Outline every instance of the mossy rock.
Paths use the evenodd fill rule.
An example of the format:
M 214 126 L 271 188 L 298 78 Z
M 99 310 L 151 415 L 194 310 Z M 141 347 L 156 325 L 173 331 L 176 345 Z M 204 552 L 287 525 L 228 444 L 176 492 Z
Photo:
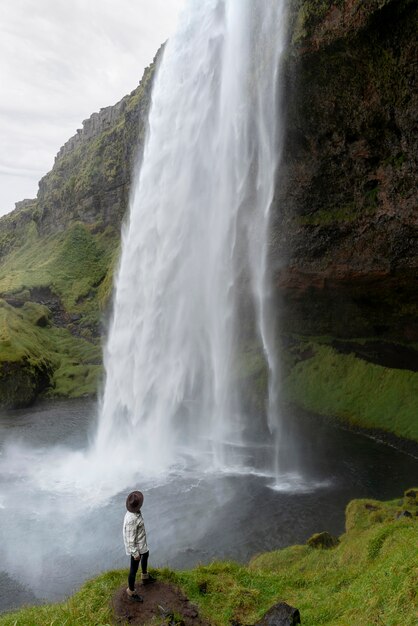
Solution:
M 372 527 L 374 525 L 383 521 L 386 516 L 386 511 L 383 510 L 380 502 L 372 500 L 353 500 L 348 505 L 346 509 L 346 531 L 349 532 L 353 530 L 365 530 Z
M 413 507 L 416 509 L 418 506 L 418 488 L 410 488 L 404 492 L 404 503 L 406 507 Z
M 36 364 L 31 364 L 28 359 L 24 358 L 19 361 L 11 362 L 2 362 L 0 370 L 0 407 L 5 408 L 22 408 L 31 405 L 39 394 L 49 385 L 50 381 L 51 368 L 46 365 Z
M 336 547 L 339 543 L 339 539 L 335 537 L 326 531 L 322 532 L 316 533 L 311 536 L 307 541 L 307 546 L 308 544 L 311 548 L 318 549 L 328 549 Z

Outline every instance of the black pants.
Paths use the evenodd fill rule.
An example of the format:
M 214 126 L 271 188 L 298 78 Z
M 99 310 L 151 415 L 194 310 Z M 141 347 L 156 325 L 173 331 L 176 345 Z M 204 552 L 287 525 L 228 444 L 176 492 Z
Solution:
M 140 560 L 136 560 L 131 555 L 130 564 L 130 570 L 128 580 L 129 589 L 134 592 L 135 586 L 135 580 L 139 565 L 141 562 L 141 569 L 143 574 L 147 573 L 147 568 L 149 553 L 148 551 L 140 556 Z

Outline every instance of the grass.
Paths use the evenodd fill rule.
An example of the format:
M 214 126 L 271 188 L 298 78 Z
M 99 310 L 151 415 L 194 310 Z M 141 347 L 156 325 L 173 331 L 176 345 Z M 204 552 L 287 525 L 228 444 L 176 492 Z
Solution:
M 91 625 L 98 626 L 104 626 L 111 623 L 111 613 L 109 602 L 113 592 L 126 580 L 126 572 L 112 571 L 86 583 L 80 591 L 63 603 L 37 607 L 25 608 L 9 615 L 0 616 L 0 625 L 5 626 L 85 626 Z
M 0 272 L 0 292 L 5 298 L 18 300 L 23 306 L 11 306 L 4 300 L 0 301 L 0 402 L 7 406 L 31 402 L 45 387 L 45 376 L 50 377 L 47 396 L 79 397 L 96 393 L 102 371 L 101 348 L 97 331 L 103 312 L 107 306 L 111 292 L 113 269 L 119 250 L 119 234 L 109 227 L 96 233 L 94 228 L 76 222 L 63 232 L 45 236 L 40 236 L 34 222 L 27 224 L 24 244 L 10 251 L 2 261 Z M 31 290 L 46 289 L 58 302 L 65 320 L 65 327 L 61 326 L 58 320 L 54 326 L 51 312 L 47 307 L 31 301 Z M 75 322 L 69 320 L 69 315 L 75 316 Z M 12 362 L 14 366 L 13 372 L 10 367 Z
M 25 244 L 11 252 L 3 261 L 0 270 L 0 294 L 14 294 L 26 289 L 49 287 L 62 301 L 67 311 L 78 312 L 83 311 L 83 299 L 94 295 L 107 273 L 115 251 L 118 247 L 119 234 L 109 229 L 95 236 L 85 224 L 75 223 L 64 232 L 44 237 L 39 236 L 35 227 L 29 229 Z
M 199 608 L 199 613 L 215 626 L 230 626 L 232 620 L 253 625 L 275 602 L 284 601 L 300 609 L 303 626 L 398 626 L 414 626 L 417 622 L 417 609 L 418 569 L 416 559 L 416 547 L 418 539 L 418 512 L 416 490 L 409 490 L 415 496 L 384 503 L 372 500 L 356 500 L 349 503 L 346 513 L 347 532 L 340 537 L 340 545 L 331 549 L 315 549 L 305 545 L 298 545 L 256 556 L 246 565 L 229 562 L 217 562 L 185 571 L 174 571 L 166 568 L 157 572 L 160 579 L 178 585 Z M 103 625 L 113 623 L 110 603 L 113 593 L 126 582 L 127 570 L 107 572 L 88 582 L 73 596 L 63 603 L 23 609 L 0 617 L 0 626 L 79 625 Z M 413 516 L 397 518 L 399 513 L 407 508 Z
M 286 400 L 317 414 L 330 416 L 361 427 L 381 429 L 409 439 L 418 440 L 418 373 L 406 370 L 388 368 L 356 358 L 353 354 L 345 355 L 339 353 L 329 346 L 311 342 L 305 345 L 314 353 L 310 358 L 293 364 L 284 378 L 283 391 Z
M 7 375 L 9 365 L 14 363 L 23 367 L 29 367 L 52 371 L 52 385 L 48 392 L 50 396 L 78 397 L 93 393 L 97 388 L 97 383 L 102 371 L 101 360 L 101 347 L 81 338 L 75 337 L 66 329 L 51 326 L 48 322 L 49 310 L 44 306 L 34 303 L 27 303 L 21 308 L 16 309 L 8 304 L 4 300 L 0 300 L 0 380 Z M 46 320 L 47 326 L 38 326 L 39 320 L 43 324 Z

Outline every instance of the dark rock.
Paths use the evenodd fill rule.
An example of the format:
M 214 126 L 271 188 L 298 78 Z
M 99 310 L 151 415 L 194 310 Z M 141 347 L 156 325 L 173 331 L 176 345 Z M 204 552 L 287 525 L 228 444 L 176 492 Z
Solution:
M 299 610 L 283 602 L 279 602 L 270 609 L 259 622 L 258 622 L 253 626 L 294 626 L 301 623 Z
M 333 536 L 326 531 L 314 534 L 307 540 L 307 544 L 311 547 L 317 549 L 327 549 L 335 547 L 339 544 L 339 539 Z
M 41 315 L 35 322 L 36 326 L 41 327 L 43 328 L 48 326 L 49 322 L 49 320 L 48 315 L 44 314 L 45 315 Z
M 205 595 L 207 593 L 208 587 L 207 581 L 205 581 L 198 584 L 198 588 L 199 592 L 201 595 Z
M 0 407 L 10 409 L 22 408 L 30 406 L 36 400 L 37 396 L 41 393 L 50 385 L 52 368 L 51 364 L 43 362 L 35 363 L 31 363 L 25 356 L 19 360 L 10 362 L 4 360 L 0 365 Z
M 363 506 L 365 506 L 365 509 L 372 511 L 379 510 L 377 509 L 380 508 L 375 505 L 368 503 L 367 503 Z
M 404 494 L 404 499 L 407 506 L 417 506 L 418 504 L 418 489 L 408 489 Z
M 402 511 L 401 511 L 397 514 L 396 519 L 407 518 L 411 518 L 413 517 L 410 511 L 406 510 Z

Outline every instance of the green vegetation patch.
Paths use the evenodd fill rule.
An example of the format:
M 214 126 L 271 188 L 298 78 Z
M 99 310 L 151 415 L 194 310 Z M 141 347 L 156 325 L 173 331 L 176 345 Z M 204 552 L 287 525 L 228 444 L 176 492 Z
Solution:
M 19 308 L 15 308 L 8 304 L 4 300 L 0 300 L 0 402 L 6 406 L 18 406 L 29 404 L 42 391 L 48 388 L 48 395 L 55 396 L 77 397 L 94 393 L 97 389 L 98 381 L 102 371 L 100 346 L 95 345 L 81 338 L 72 336 L 67 329 L 50 326 L 50 313 L 47 307 L 29 301 Z
M 352 222 L 366 216 L 370 216 L 375 212 L 377 204 L 377 197 L 378 189 L 377 187 L 366 193 L 365 203 L 366 207 L 357 206 L 353 203 L 344 206 L 321 209 L 310 214 L 296 217 L 296 221 L 302 225 L 315 225 L 322 226 L 340 223 Z
M 85 584 L 78 593 L 71 597 L 66 602 L 59 604 L 54 604 L 22 609 L 16 612 L 0 616 L 0 626 L 94 626 L 106 626 L 112 623 L 112 613 L 110 607 L 110 599 L 114 591 L 126 581 L 126 572 L 116 571 L 111 571 Z
M 17 293 L 24 289 L 29 289 L 47 287 L 60 297 L 67 311 L 78 311 L 83 309 L 83 300 L 95 295 L 97 288 L 105 278 L 118 246 L 118 234 L 110 228 L 95 236 L 85 224 L 75 223 L 66 232 L 40 237 L 34 223 L 29 231 L 24 245 L 12 251 L 2 263 L 0 270 L 0 293 L 7 294 Z
M 198 605 L 200 614 L 215 626 L 228 626 L 235 621 L 244 624 L 255 624 L 275 602 L 284 601 L 300 609 L 303 626 L 344 626 L 357 624 L 372 626 L 376 624 L 412 626 L 416 624 L 418 573 L 416 566 L 416 548 L 418 537 L 417 499 L 407 497 L 385 503 L 372 500 L 352 501 L 347 508 L 347 532 L 340 537 L 340 542 L 336 547 L 320 551 L 305 545 L 298 545 L 256 556 L 247 566 L 231 562 L 217 562 L 185 571 L 173 571 L 166 568 L 157 572 L 160 579 L 178 585 L 191 601 Z M 113 623 L 111 600 L 114 593 L 122 586 L 126 585 L 127 570 L 106 573 L 86 583 L 79 592 L 64 603 L 24 609 L 0 617 L 0 626 L 35 626 L 42 624 L 98 626 Z M 407 505 L 411 516 L 397 519 L 399 508 Z M 376 521 L 373 517 L 377 507 L 382 513 L 382 521 Z
M 418 373 L 407 370 L 393 369 L 370 363 L 356 357 L 352 354 L 347 355 L 341 354 L 329 346 L 311 342 L 305 345 L 312 353 L 311 357 L 293 364 L 283 381 L 283 392 L 286 400 L 315 413 L 337 418 L 341 420 L 361 427 L 384 430 L 409 439 L 418 440 Z

